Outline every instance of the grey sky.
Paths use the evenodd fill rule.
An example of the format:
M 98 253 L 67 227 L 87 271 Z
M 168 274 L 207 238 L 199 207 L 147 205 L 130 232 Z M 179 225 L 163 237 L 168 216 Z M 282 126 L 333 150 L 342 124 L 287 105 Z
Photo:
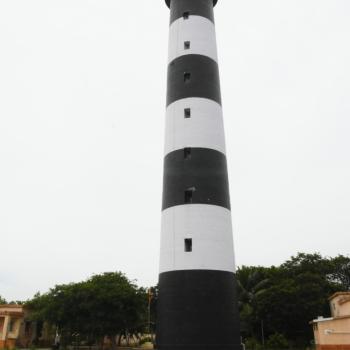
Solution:
M 5 0 L 0 2 L 0 294 L 9 299 L 25 299 L 56 284 L 84 279 L 93 273 L 120 269 L 143 285 L 154 285 L 157 280 L 158 269 L 168 23 L 168 11 L 162 0 L 134 1 L 107 0 Z M 278 264 L 298 251 L 311 252 L 318 251 L 326 255 L 348 254 L 350 250 L 350 45 L 350 2 L 346 0 L 220 0 L 216 8 L 216 18 L 229 169 L 236 255 L 237 264 Z

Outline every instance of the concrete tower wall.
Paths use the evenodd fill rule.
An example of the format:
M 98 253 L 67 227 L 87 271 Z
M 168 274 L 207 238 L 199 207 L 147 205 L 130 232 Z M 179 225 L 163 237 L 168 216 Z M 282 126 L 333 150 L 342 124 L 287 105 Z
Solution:
M 225 154 L 225 144 L 224 129 L 221 105 L 211 100 L 202 98 L 194 97 L 196 98 L 189 98 L 181 99 L 168 106 L 166 114 L 166 126 L 165 149 L 165 155 L 173 151 L 187 147 L 197 147 L 213 149 Z M 184 118 L 185 109 L 190 107 L 191 118 Z
M 214 0 L 172 0 L 167 2 L 170 8 L 169 53 L 164 169 L 160 265 L 158 314 L 157 321 L 157 345 L 159 349 L 189 349 L 237 350 L 241 348 L 240 341 L 236 294 L 235 269 L 229 191 L 220 87 L 213 8 Z

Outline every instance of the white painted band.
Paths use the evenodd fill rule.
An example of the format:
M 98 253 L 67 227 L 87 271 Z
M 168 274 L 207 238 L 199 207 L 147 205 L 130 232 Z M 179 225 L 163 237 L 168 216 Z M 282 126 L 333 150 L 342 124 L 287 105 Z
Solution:
M 225 141 L 222 108 L 219 104 L 212 100 L 201 98 L 185 98 L 177 101 L 168 106 L 166 113 L 165 149 L 165 155 L 175 150 L 190 147 L 195 147 L 208 148 L 220 151 L 225 154 Z M 190 117 L 185 119 L 185 109 L 190 109 Z
M 208 56 L 217 62 L 217 48 L 216 41 L 215 24 L 205 17 L 192 15 L 187 20 L 182 17 L 175 21 L 170 25 L 169 36 L 169 62 L 180 56 L 190 54 L 198 54 Z M 189 46 L 186 49 L 185 42 L 189 42 Z
M 233 243 L 231 217 L 230 211 L 220 206 L 197 204 L 191 204 L 172 207 L 162 211 L 161 245 L 160 254 L 160 273 L 177 270 L 216 270 L 234 272 L 235 268 Z M 192 239 L 192 252 L 185 252 L 185 245 L 184 240 L 189 238 Z

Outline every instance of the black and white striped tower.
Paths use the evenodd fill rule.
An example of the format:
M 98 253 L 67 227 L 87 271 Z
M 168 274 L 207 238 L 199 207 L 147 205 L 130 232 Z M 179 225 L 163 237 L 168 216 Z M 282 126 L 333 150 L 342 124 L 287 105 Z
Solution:
M 166 126 L 160 264 L 158 313 L 157 322 L 157 349 L 176 350 L 236 350 L 241 349 L 236 293 L 234 256 L 229 192 L 217 54 L 213 8 L 218 0 L 165 0 L 170 9 L 170 26 Z

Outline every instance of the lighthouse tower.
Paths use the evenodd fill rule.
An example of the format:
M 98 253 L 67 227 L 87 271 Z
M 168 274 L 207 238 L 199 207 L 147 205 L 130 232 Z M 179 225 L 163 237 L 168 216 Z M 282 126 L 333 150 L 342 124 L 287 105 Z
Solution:
M 219 76 L 213 8 L 218 0 L 165 0 L 170 10 L 170 24 L 165 148 L 161 239 L 158 312 L 157 321 L 157 348 L 173 350 L 241 350 L 236 291 L 234 256 L 228 180 Z

